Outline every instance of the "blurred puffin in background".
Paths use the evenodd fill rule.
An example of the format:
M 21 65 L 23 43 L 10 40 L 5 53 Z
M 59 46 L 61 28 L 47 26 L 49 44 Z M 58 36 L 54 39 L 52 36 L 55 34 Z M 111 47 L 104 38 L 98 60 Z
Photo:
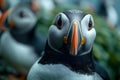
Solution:
M 118 23 L 118 14 L 114 6 L 114 0 L 101 0 L 101 2 L 100 6 L 97 11 L 98 14 L 106 18 L 108 24 L 110 28 L 112 28 L 116 27 L 116 26 Z
M 35 14 L 36 14 L 36 9 L 34 5 L 31 1 L 24 1 L 26 2 L 22 2 L 18 3 L 14 8 L 13 7 L 11 13 L 9 14 L 5 22 L 5 24 L 8 28 L 10 30 L 5 31 L 1 37 L 0 46 L 0 56 L 13 67 L 21 74 L 26 76 L 27 73 L 30 68 L 37 59 L 42 55 L 42 51 L 44 50 L 44 46 L 46 41 L 45 37 L 36 32 L 36 30 L 37 18 Z
M 58 13 L 54 20 L 52 25 L 50 27 L 48 33 L 48 38 L 46 44 L 45 50 L 44 51 L 44 55 L 33 65 L 28 74 L 27 79 L 28 80 L 109 80 L 109 78 L 107 72 L 101 67 L 98 64 L 94 63 L 94 61 L 92 57 L 92 47 L 96 36 L 96 32 L 94 28 L 94 24 L 93 17 L 89 14 L 87 14 L 79 10 L 68 10 L 66 11 Z
M 10 6 L 9 0 L 0 0 L 0 40 L 1 42 L 1 37 L 4 32 L 7 28 L 5 27 L 4 23 L 6 19 L 8 14 L 10 14 L 10 8 L 9 10 Z M 4 59 L 3 61 L 1 57 L 0 58 L 0 66 L 1 70 L 0 68 L 0 74 L 3 72 L 5 68 L 3 69 L 1 68 L 5 67 L 2 65 L 5 65 Z M 2 74 L 0 77 L 1 79 Z M 1 45 L 1 44 L 0 43 L 0 45 Z
M 38 8 L 38 4 L 34 1 L 36 0 L 21 0 L 22 1 L 18 0 L 17 1 L 15 0 L 13 3 L 13 0 L 0 0 L 0 35 L 4 32 L 6 28 L 4 24 L 5 20 L 7 16 L 11 11 L 10 8 L 11 8 L 15 7 L 18 3 L 23 2 L 30 2 L 31 1 L 31 5 L 35 13 L 39 12 L 40 8 L 39 6 Z
M 10 5 L 9 0 L 0 0 L 0 13 L 1 11 L 0 18 L 0 37 L 5 30 L 4 22 L 7 16 L 10 12 L 9 7 L 10 9 Z
M 118 14 L 116 9 L 114 5 L 115 4 L 115 0 L 90 0 L 92 1 L 86 0 L 80 0 L 80 7 L 84 9 L 87 9 L 91 10 L 96 13 L 100 16 L 104 17 L 108 24 L 110 28 L 112 28 L 116 27 L 116 26 L 118 23 Z

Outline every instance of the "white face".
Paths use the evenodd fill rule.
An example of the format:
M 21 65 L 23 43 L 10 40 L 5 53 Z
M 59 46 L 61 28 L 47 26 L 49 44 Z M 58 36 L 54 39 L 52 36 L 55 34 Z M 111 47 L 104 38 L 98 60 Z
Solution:
M 77 33 L 76 31 L 77 38 L 74 39 L 77 40 L 73 42 L 77 43 L 77 47 L 74 48 L 78 48 L 74 50 L 77 50 L 78 54 L 75 53 L 75 55 L 83 55 L 91 51 L 92 45 L 94 41 L 96 34 L 96 32 L 93 26 L 94 26 L 94 22 L 92 16 L 89 14 L 85 15 L 82 19 L 81 16 L 75 15 L 71 16 L 72 18 L 72 20 L 70 21 L 67 15 L 63 13 L 59 13 L 55 18 L 52 25 L 51 25 L 49 29 L 48 42 L 49 46 L 55 50 L 61 52 L 60 49 L 62 46 L 63 48 L 64 40 L 64 36 L 67 36 L 67 45 L 65 45 L 69 47 L 67 48 L 70 52 L 72 41 L 72 39 L 71 39 L 73 35 L 74 29 L 73 31 L 74 27 L 73 28 L 75 22 L 76 27 L 77 25 L 76 29 Z M 82 40 L 83 37 L 85 39 L 85 43 L 83 44 L 81 44 Z
M 82 51 L 85 53 L 82 53 L 82 55 L 85 54 L 90 51 L 94 42 L 96 36 L 96 32 L 94 28 L 94 24 L 93 17 L 89 14 L 85 16 L 81 21 L 81 25 L 83 36 L 85 37 L 86 41 L 86 43 L 84 45 L 86 49 L 85 50 L 87 51 Z M 90 22 L 90 20 L 91 20 L 91 21 Z
M 49 33 L 48 38 L 49 43 L 51 46 L 52 47 L 56 49 L 58 49 L 62 46 L 63 42 L 63 37 L 66 33 L 67 35 L 67 31 L 69 27 L 69 23 L 70 24 L 68 19 L 65 14 L 62 13 L 58 14 L 55 18 L 53 22 L 53 25 L 52 24 L 49 29 L 49 31 L 48 35 Z M 54 25 L 55 24 L 57 23 L 60 17 L 61 15 L 61 20 L 60 24 L 61 26 Z M 60 28 L 61 28 L 61 29 L 60 30 Z
M 20 31 L 24 33 L 29 31 L 30 30 L 35 26 L 37 19 L 35 15 L 29 7 L 24 5 L 20 5 L 22 6 L 18 6 L 13 9 L 11 14 L 9 15 L 8 19 L 9 23 L 10 21 L 14 22 L 16 28 L 20 30 Z

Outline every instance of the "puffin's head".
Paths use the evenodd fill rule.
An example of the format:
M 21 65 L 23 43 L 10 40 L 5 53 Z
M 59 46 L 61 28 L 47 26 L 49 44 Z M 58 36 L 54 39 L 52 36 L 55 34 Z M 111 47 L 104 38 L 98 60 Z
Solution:
M 34 28 L 37 21 L 37 19 L 35 15 L 35 14 L 31 8 L 31 5 L 28 3 L 19 3 L 19 4 L 15 6 L 12 10 L 11 14 L 7 16 L 9 17 L 8 18 L 7 22 L 9 26 L 12 30 L 16 31 L 16 33 L 24 33 L 29 32 L 32 28 L 33 30 L 33 26 Z
M 92 47 L 96 34 L 96 32 L 94 28 L 94 24 L 93 17 L 89 14 L 87 14 L 81 11 L 77 10 L 67 10 L 69 11 L 62 12 L 56 15 L 56 16 L 54 20 L 52 25 L 50 26 L 49 30 L 48 41 L 48 45 L 53 49 L 60 52 L 68 54 L 75 56 L 83 55 L 89 53 L 91 51 Z

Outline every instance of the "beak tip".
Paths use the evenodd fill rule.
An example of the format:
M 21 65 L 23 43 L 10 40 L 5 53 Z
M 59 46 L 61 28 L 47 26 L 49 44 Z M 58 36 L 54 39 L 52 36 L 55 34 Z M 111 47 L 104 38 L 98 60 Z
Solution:
M 76 56 L 77 55 L 77 51 L 70 51 L 70 53 L 71 55 Z

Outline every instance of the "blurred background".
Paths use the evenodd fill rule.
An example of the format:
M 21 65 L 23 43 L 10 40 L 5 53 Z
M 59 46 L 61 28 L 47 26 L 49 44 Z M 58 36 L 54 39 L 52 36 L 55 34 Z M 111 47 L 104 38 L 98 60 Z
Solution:
M 37 31 L 45 36 L 47 36 L 47 33 L 52 21 L 56 14 L 65 10 L 72 9 L 78 9 L 90 14 L 92 14 L 94 19 L 95 24 L 94 28 L 95 27 L 97 34 L 94 45 L 93 46 L 93 56 L 96 61 L 102 66 L 106 69 L 110 76 L 111 80 L 120 80 L 120 8 L 120 1 L 118 0 L 33 0 L 33 1 L 39 8 L 39 9 L 36 14 L 37 18 L 38 18 L 37 25 Z M 5 60 L 0 59 L 0 80 L 10 80 L 6 74 L 7 70 L 12 70 L 14 71 L 8 64 L 3 61 Z M 9 9 L 13 8 L 18 3 L 21 1 L 25 1 L 23 0 L 5 0 L 8 1 L 9 6 L 7 5 Z M 1 15 L 2 13 L 2 11 L 0 11 Z

